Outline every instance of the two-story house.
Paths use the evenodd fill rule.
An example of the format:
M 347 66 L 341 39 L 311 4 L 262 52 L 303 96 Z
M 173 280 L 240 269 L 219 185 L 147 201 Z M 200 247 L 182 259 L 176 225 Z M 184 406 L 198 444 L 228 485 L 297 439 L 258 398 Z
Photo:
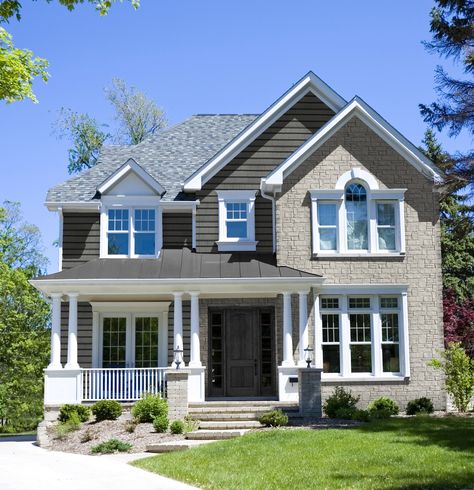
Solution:
M 49 190 L 46 203 L 48 209 L 58 213 L 60 225 L 60 272 L 35 279 L 33 285 L 52 299 L 52 360 L 46 372 L 45 405 L 110 398 L 124 401 L 137 399 L 143 392 L 164 392 L 167 367 L 178 364 L 189 371 L 189 401 L 201 401 L 219 398 L 252 398 L 298 402 L 297 370 L 310 357 L 314 366 L 322 369 L 322 397 L 326 396 L 339 384 L 360 395 L 362 406 L 377 396 L 389 395 L 403 407 L 409 399 L 429 395 L 438 410 L 446 407 L 442 379 L 426 364 L 443 345 L 442 320 L 440 237 L 437 186 L 443 175 L 420 151 L 359 97 L 346 101 L 310 71 L 260 115 L 196 115 L 134 146 L 104 146 L 97 166 Z

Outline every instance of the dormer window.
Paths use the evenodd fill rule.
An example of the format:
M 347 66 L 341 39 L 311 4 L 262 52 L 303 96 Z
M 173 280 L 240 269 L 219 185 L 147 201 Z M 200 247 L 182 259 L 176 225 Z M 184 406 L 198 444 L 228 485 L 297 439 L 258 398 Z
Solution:
M 217 243 L 219 251 L 256 251 L 255 230 L 255 201 L 256 191 L 239 191 L 218 191 L 219 219 L 219 239 Z
M 129 209 L 110 209 L 108 212 L 108 231 L 107 235 L 108 243 L 108 255 L 129 255 Z
M 312 208 L 312 246 L 313 254 L 321 257 L 326 256 L 401 255 L 405 255 L 404 202 L 405 189 L 380 189 L 377 180 L 369 172 L 359 169 L 352 169 L 341 176 L 336 183 L 336 190 L 311 190 Z

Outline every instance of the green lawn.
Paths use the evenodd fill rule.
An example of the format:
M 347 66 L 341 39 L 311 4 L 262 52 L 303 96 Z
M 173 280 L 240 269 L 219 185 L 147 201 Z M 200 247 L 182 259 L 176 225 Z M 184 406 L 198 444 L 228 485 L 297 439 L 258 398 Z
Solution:
M 241 438 L 202 446 L 187 451 L 156 456 L 133 462 L 135 466 L 207 489 L 263 489 L 267 490 L 332 489 L 428 489 L 474 488 L 474 419 L 452 417 L 442 418 L 418 417 L 375 422 L 351 429 L 304 430 L 275 430 L 251 433 Z

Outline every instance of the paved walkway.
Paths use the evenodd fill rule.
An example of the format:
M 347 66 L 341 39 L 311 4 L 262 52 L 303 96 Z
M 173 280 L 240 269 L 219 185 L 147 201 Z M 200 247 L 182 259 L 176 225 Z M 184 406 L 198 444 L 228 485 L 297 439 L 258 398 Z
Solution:
M 125 463 L 133 459 L 135 455 L 88 456 L 49 451 L 35 446 L 31 437 L 14 437 L 10 438 L 0 438 L 0 490 L 7 490 L 110 490 L 191 490 L 196 488 L 131 466 Z M 135 459 L 141 458 L 144 454 L 138 454 Z

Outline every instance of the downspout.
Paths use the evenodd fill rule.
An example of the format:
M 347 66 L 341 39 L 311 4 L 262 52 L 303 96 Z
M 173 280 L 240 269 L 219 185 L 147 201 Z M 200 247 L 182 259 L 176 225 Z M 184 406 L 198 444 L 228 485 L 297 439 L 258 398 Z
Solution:
M 270 200 L 272 203 L 272 244 L 273 254 L 276 254 L 277 247 L 276 246 L 276 208 L 275 195 L 271 196 L 272 195 L 266 194 L 263 190 L 263 179 L 260 186 L 260 188 L 261 196 L 266 199 Z

